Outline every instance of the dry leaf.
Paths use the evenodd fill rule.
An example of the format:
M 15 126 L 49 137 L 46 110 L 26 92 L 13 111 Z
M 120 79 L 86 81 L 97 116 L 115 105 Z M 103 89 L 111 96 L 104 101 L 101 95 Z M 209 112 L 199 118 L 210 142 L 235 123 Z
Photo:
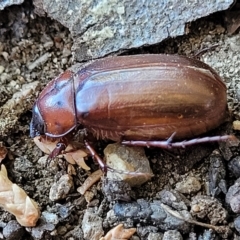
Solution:
M 119 224 L 108 232 L 105 237 L 100 238 L 100 240 L 127 240 L 136 232 L 136 228 L 132 228 L 126 229 L 123 227 L 123 224 Z
M 72 152 L 70 152 L 63 154 L 65 158 L 69 163 L 74 162 L 74 164 L 76 163 L 77 165 L 86 170 L 90 170 L 90 169 L 86 164 L 84 160 L 84 157 L 88 156 L 86 155 L 88 154 L 84 151 L 80 149 Z
M 78 149 L 74 148 L 72 144 L 69 144 L 66 149 L 65 151 L 66 152 L 62 154 L 67 161 L 71 164 L 76 164 L 86 170 L 90 170 L 90 169 L 86 164 L 83 158 L 87 156 L 85 149 Z M 57 142 L 58 144 L 59 139 L 53 139 L 41 136 L 38 136 L 34 138 L 35 145 L 36 144 L 44 153 L 49 154 L 55 149 Z
M 15 216 L 20 225 L 27 227 L 31 227 L 35 226 L 40 216 L 40 212 L 37 203 L 33 200 L 29 198 L 25 192 L 25 191 L 15 184 L 14 184 L 9 180 L 7 175 L 7 171 L 4 165 L 1 165 L 0 176 L 0 206 L 11 213 Z
M 67 173 L 70 175 L 76 175 L 76 171 L 73 165 L 69 164 L 67 167 Z
M 94 172 L 89 176 L 88 177 L 82 185 L 83 186 L 78 187 L 77 191 L 83 195 L 92 185 L 98 181 L 99 181 L 103 174 L 102 170 L 98 169 L 100 170 L 98 170 Z

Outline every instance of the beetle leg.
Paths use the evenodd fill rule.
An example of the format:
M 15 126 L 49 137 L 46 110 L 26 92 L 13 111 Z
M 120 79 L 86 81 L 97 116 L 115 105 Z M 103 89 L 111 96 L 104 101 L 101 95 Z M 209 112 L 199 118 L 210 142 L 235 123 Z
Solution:
M 55 148 L 54 149 L 49 155 L 46 162 L 46 166 L 48 166 L 51 160 L 55 158 L 59 155 L 66 149 L 67 145 L 64 141 L 59 142 L 57 143 Z
M 85 147 L 88 149 L 93 158 L 93 159 L 97 161 L 102 171 L 105 173 L 107 172 L 107 166 L 103 161 L 101 158 L 96 152 L 93 148 L 88 142 L 89 141 L 84 140 Z
M 151 176 L 152 178 L 153 174 L 137 172 L 131 172 L 118 170 L 111 167 L 106 164 L 96 152 L 90 144 L 85 140 L 84 142 L 86 147 L 90 152 L 92 156 L 98 163 L 101 169 L 104 173 L 107 173 L 107 171 L 115 172 L 121 174 L 136 175 L 134 176 L 139 175 L 147 177 Z
M 201 143 L 211 142 L 222 141 L 230 140 L 234 140 L 237 138 L 236 137 L 232 135 L 216 136 L 210 137 L 196 138 L 191 140 L 187 140 L 179 142 L 172 142 L 175 133 L 173 133 L 170 138 L 164 141 L 122 141 L 122 144 L 132 146 L 154 147 L 157 147 L 165 149 L 178 148 L 184 148 L 187 146 L 193 145 Z

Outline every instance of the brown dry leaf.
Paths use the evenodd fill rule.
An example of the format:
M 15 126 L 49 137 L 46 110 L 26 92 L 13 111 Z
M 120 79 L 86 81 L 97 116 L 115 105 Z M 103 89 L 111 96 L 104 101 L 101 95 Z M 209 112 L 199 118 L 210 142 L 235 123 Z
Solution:
M 83 158 L 87 156 L 87 152 L 85 150 L 81 149 L 77 149 L 72 146 L 72 144 L 69 144 L 66 149 L 65 152 L 67 153 L 62 154 L 67 161 L 71 164 L 76 164 L 86 170 L 90 170 L 90 169 L 86 164 Z M 49 154 L 53 151 L 56 146 L 57 142 L 58 144 L 59 139 L 53 139 L 45 137 L 39 136 L 38 136 L 34 138 L 35 145 L 36 144 L 44 153 Z
M 1 165 L 0 176 L 0 206 L 11 213 L 15 216 L 20 225 L 27 227 L 31 227 L 35 226 L 40 216 L 40 213 L 39 208 L 36 202 L 28 197 L 24 190 L 9 180 L 7 175 L 7 171 L 4 165 Z
M 127 240 L 136 232 L 136 228 L 132 228 L 126 229 L 123 227 L 123 224 L 119 224 L 108 232 L 104 237 L 100 238 L 100 240 Z
M 0 142 L 0 164 L 2 160 L 6 157 L 7 153 L 8 152 L 6 147 L 4 146 L 2 142 Z
M 82 168 L 86 170 L 90 170 L 90 169 L 86 164 L 84 160 L 84 157 L 88 156 L 86 155 L 88 154 L 84 151 L 80 149 L 72 152 L 70 152 L 63 154 L 66 160 L 70 163 L 74 162 L 75 163 Z
M 83 186 L 78 187 L 77 191 L 83 195 L 92 185 L 98 181 L 99 181 L 103 174 L 102 170 L 98 169 L 100 170 L 98 170 L 94 172 L 89 176 L 88 177 L 82 185 Z
M 70 175 L 76 175 L 76 171 L 73 165 L 69 164 L 68 163 L 67 169 L 67 173 Z
M 39 136 L 38 136 L 33 139 L 35 143 L 38 147 L 42 151 L 47 154 L 50 154 L 56 146 L 56 144 L 58 141 L 59 140 L 53 141 L 52 141 L 49 139 Z

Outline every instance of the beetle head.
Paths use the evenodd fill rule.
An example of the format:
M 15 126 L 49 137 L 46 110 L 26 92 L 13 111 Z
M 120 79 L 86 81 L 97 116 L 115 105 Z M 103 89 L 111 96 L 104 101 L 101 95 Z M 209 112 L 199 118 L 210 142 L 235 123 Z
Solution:
M 40 94 L 33 108 L 33 115 L 32 120 L 30 126 L 30 133 L 31 137 L 35 137 L 39 135 L 44 135 L 55 138 L 64 136 L 73 130 L 77 125 L 77 119 L 75 105 L 75 98 L 74 79 L 71 71 L 66 71 L 48 84 Z
M 30 137 L 34 138 L 35 137 L 40 135 L 44 135 L 44 129 L 45 127 L 44 120 L 43 120 L 38 108 L 37 104 L 35 103 L 33 107 L 32 114 L 32 119 L 30 125 Z

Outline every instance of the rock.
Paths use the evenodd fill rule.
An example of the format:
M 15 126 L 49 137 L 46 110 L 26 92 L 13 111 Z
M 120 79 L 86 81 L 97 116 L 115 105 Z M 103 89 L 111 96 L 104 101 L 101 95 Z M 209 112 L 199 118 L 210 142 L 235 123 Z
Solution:
M 130 172 L 138 172 L 135 174 L 126 174 L 120 173 L 120 174 L 115 171 L 108 171 L 106 176 L 110 179 L 115 180 L 121 180 L 127 182 L 131 186 L 135 186 L 140 185 L 149 180 L 152 176 L 152 171 L 150 168 L 149 162 L 146 156 L 143 148 L 139 147 L 128 147 L 117 143 L 115 144 L 109 144 L 104 150 L 104 154 L 106 158 L 106 164 L 112 168 L 119 171 Z M 141 173 L 143 174 L 136 174 Z
M 115 214 L 119 219 L 123 220 L 143 222 L 144 223 L 147 218 L 149 224 L 157 226 L 160 230 L 169 230 L 174 229 L 179 230 L 183 233 L 189 231 L 190 224 L 185 221 L 175 217 L 163 209 L 161 205 L 161 201 L 154 200 L 153 202 L 148 202 L 143 199 L 139 199 L 135 202 L 127 203 L 116 203 L 113 208 Z M 190 218 L 190 214 L 187 210 L 179 211 L 182 216 L 187 219 Z
M 0 65 L 0 74 L 2 74 L 3 73 L 5 68 L 3 67 L 5 66 Z
M 3 229 L 3 234 L 6 239 L 10 240 L 21 239 L 21 238 L 24 233 L 24 229 L 17 221 L 13 220 L 12 220 L 7 223 L 7 224 Z
M 191 215 L 196 216 L 200 219 L 209 219 L 209 220 L 212 225 L 221 224 L 226 224 L 227 222 L 228 213 L 227 211 L 217 199 L 212 197 L 203 195 L 199 195 L 199 196 L 194 197 L 191 203 Z
M 198 180 L 197 178 L 193 177 L 192 178 L 191 176 L 186 179 L 185 179 L 182 181 L 176 184 L 176 190 L 180 192 L 181 193 L 185 194 L 189 194 L 198 192 L 201 188 L 201 184 Z
M 51 223 L 46 222 L 45 218 L 43 217 L 41 218 L 40 218 L 37 226 L 33 228 L 26 228 L 26 229 L 31 235 L 34 239 L 49 239 L 46 237 L 50 237 L 50 232 L 54 230 L 55 229 L 55 225 Z
M 75 57 L 77 61 L 81 61 L 91 59 L 102 57 L 108 54 L 126 49 L 137 48 L 146 45 L 155 44 L 160 42 L 167 38 L 174 37 L 185 34 L 187 23 L 191 22 L 199 18 L 209 15 L 214 12 L 226 9 L 235 1 L 232 0 L 218 1 L 184 2 L 177 0 L 158 1 L 150 0 L 146 2 L 134 0 L 130 2 L 125 0 L 121 1 L 112 0 L 108 1 L 101 0 L 96 2 L 92 1 L 74 0 L 69 5 L 67 0 L 62 0 L 55 2 L 48 0 L 42 0 L 42 2 L 35 0 L 34 3 L 37 8 L 37 12 L 42 13 L 43 9 L 52 18 L 60 22 L 65 26 L 69 28 L 74 40 L 73 50 L 75 51 Z
M 228 164 L 228 168 L 235 176 L 235 177 L 239 178 L 240 176 L 240 156 L 237 156 L 233 158 Z
M 199 240 L 209 240 L 216 239 L 217 237 L 215 231 L 211 229 L 205 229 L 203 233 L 203 234 L 200 235 L 198 239 Z
M 155 227 L 153 226 L 139 226 L 137 229 L 137 233 L 141 240 L 142 239 L 146 239 L 149 234 L 151 233 L 155 233 L 159 230 Z
M 238 213 L 240 213 L 240 178 L 238 179 L 237 179 L 235 183 L 229 188 L 225 199 L 226 201 L 230 206 L 233 212 Z
M 222 191 L 225 195 L 227 192 L 227 186 L 225 178 L 226 176 L 226 172 L 225 165 L 221 156 L 219 152 L 218 151 L 214 151 L 210 158 L 209 175 L 208 173 L 209 179 L 209 191 L 212 196 L 218 196 Z
M 104 232 L 102 226 L 103 219 L 98 216 L 98 215 L 94 213 L 92 209 L 87 209 L 84 215 L 82 222 L 82 228 L 84 235 L 84 239 L 89 240 L 98 240 L 103 236 Z
M 171 230 L 164 232 L 164 234 L 162 240 L 182 240 L 183 238 L 179 231 L 175 230 Z
M 50 190 L 49 197 L 51 201 L 55 201 L 57 200 L 66 198 L 68 194 L 73 187 L 73 180 L 71 176 L 67 174 L 65 174 L 61 176 L 61 177 L 58 181 L 53 184 Z
M 109 202 L 114 201 L 130 201 L 132 195 L 134 198 L 134 193 L 133 193 L 129 184 L 123 181 L 116 181 L 105 178 L 102 182 L 102 190 L 106 198 Z
M 238 232 L 239 234 L 240 232 L 240 216 L 237 216 L 239 217 L 235 218 L 234 222 L 234 226 L 235 228 Z
M 23 3 L 25 1 L 23 0 L 3 0 L 5 1 L 0 1 L 0 10 L 4 10 L 3 9 L 12 5 L 19 5 Z
M 43 211 L 45 212 L 42 212 L 42 217 L 45 219 L 46 223 L 51 223 L 55 225 L 57 225 L 59 223 L 59 219 L 57 214 L 48 212 L 47 211 Z
M 157 233 L 149 233 L 148 238 L 147 236 L 147 240 L 162 240 L 163 238 L 163 234 L 161 233 L 155 232 Z
M 240 130 L 240 121 L 239 120 L 235 120 L 233 123 L 233 129 L 236 130 Z
M 163 203 L 175 209 L 180 211 L 183 210 L 188 210 L 188 208 L 190 205 L 190 201 L 184 196 L 180 193 L 174 190 L 168 190 L 164 189 L 156 194 L 156 198 L 160 200 Z

